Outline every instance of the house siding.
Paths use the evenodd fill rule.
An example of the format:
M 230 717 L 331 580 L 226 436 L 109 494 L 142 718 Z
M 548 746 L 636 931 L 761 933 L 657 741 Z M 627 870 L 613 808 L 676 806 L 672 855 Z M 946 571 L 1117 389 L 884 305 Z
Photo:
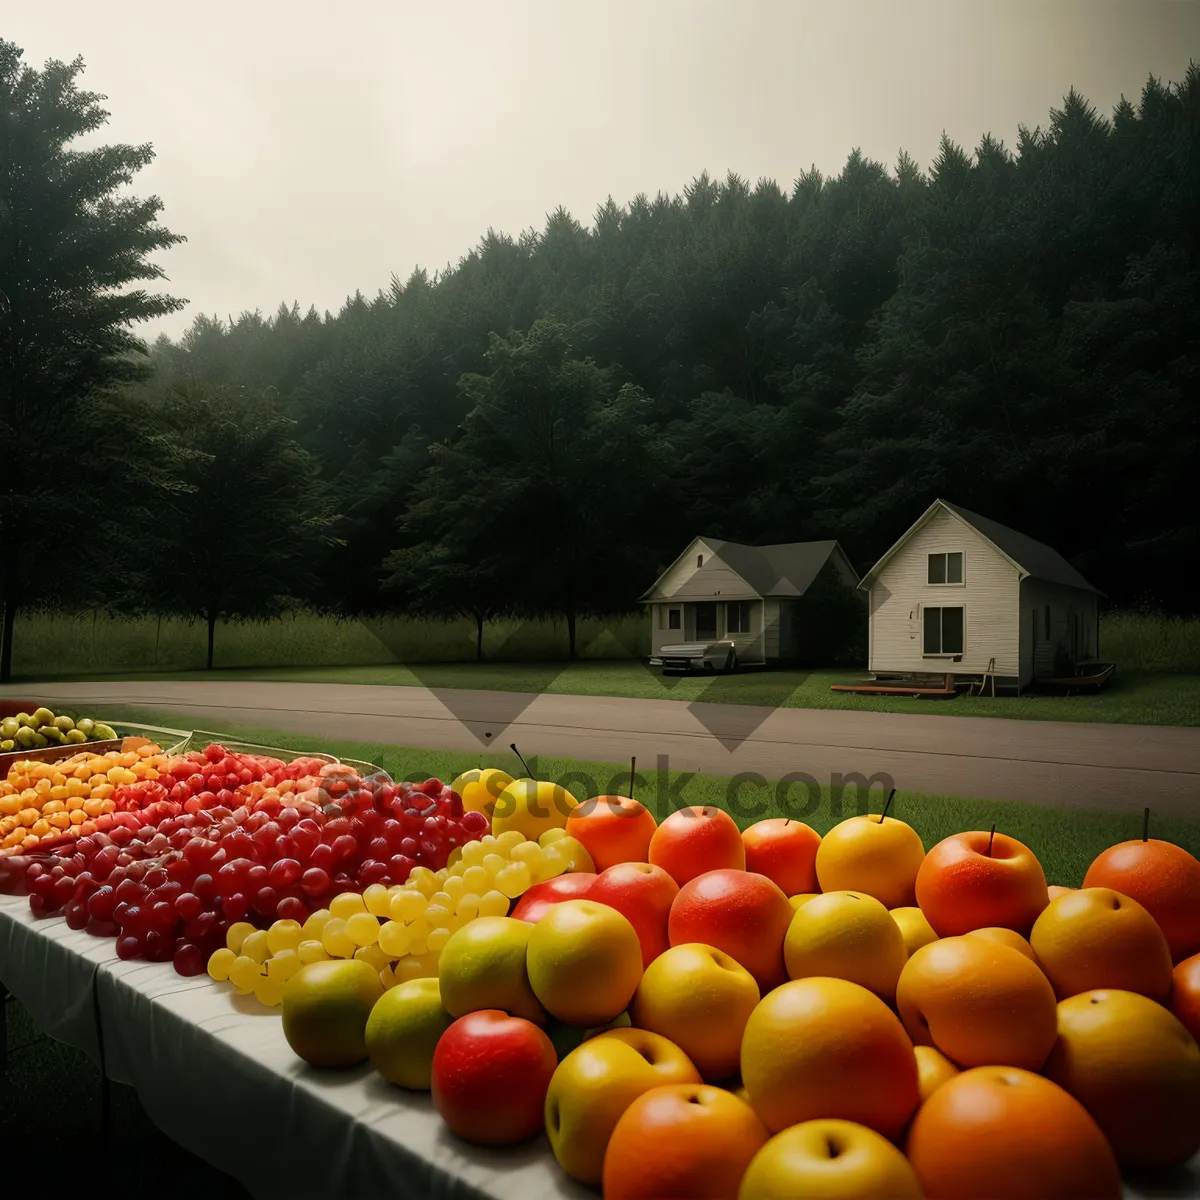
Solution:
M 1017 613 L 1022 609 L 1019 573 L 1011 563 L 965 523 L 945 510 L 938 511 L 900 547 L 872 582 L 869 592 L 869 668 L 873 673 L 982 673 L 993 658 L 998 676 L 1017 677 L 1020 670 L 1020 636 Z M 961 605 L 965 609 L 962 661 L 923 655 L 921 608 L 929 605 Z M 928 554 L 955 551 L 964 553 L 964 583 L 960 585 L 932 585 L 928 584 Z
M 1098 603 L 1094 593 L 1045 581 L 1028 578 L 1022 581 L 1020 592 L 1021 626 L 1021 686 L 1035 679 L 1058 674 L 1062 655 L 1079 662 L 1098 656 Z M 1047 607 L 1050 615 L 1049 631 L 1046 627 Z
M 656 602 L 648 605 L 652 626 L 651 651 L 654 656 L 672 646 L 696 641 L 694 602 L 675 600 L 668 602 Z M 763 608 L 778 602 L 750 600 L 750 632 L 743 634 L 728 634 L 724 602 L 717 602 L 717 619 L 716 640 L 733 641 L 740 660 L 751 664 L 764 659 L 764 645 L 778 632 L 765 623 Z M 672 607 L 679 607 L 681 611 L 681 628 L 674 630 L 660 627 L 660 613 Z

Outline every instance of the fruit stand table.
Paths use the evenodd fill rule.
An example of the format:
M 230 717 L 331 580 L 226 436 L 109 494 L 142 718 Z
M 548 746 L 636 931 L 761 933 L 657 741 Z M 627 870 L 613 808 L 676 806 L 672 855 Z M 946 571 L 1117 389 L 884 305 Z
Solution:
M 237 1179 L 260 1200 L 373 1200 L 377 1197 L 486 1200 L 595 1200 L 596 1193 L 573 1184 L 555 1165 L 543 1140 L 498 1153 L 467 1146 L 447 1131 L 426 1097 L 398 1091 L 364 1066 L 347 1071 L 316 1070 L 294 1057 L 283 1036 L 278 1012 L 214 984 L 206 977 L 182 978 L 168 965 L 118 960 L 113 942 L 68 929 L 62 917 L 34 919 L 25 896 L 0 896 L 0 978 L 46 1033 L 86 1051 L 114 1080 L 134 1086 L 151 1118 L 173 1140 Z M 1200 1196 L 1200 1155 L 1187 1170 L 1145 1189 L 1127 1188 L 1128 1200 Z

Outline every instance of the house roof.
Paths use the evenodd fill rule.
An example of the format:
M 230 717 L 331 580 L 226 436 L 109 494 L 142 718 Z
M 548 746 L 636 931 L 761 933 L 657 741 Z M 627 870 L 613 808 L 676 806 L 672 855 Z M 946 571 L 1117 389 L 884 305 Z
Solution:
M 705 567 L 716 561 L 722 563 L 744 580 L 752 591 L 761 597 L 798 597 L 803 595 L 833 554 L 840 555 L 849 571 L 853 570 L 836 540 L 789 543 L 764 546 L 754 546 L 708 537 L 695 538 L 684 553 L 688 553 L 697 542 L 702 542 L 711 549 L 712 555 Z M 681 559 L 677 558 L 640 599 L 663 598 L 658 585 Z
M 1104 595 L 1092 585 L 1058 552 L 1049 546 L 997 522 L 939 498 L 865 575 L 860 586 L 866 586 L 882 567 L 919 527 L 939 508 L 943 508 L 968 524 L 1026 576 Z

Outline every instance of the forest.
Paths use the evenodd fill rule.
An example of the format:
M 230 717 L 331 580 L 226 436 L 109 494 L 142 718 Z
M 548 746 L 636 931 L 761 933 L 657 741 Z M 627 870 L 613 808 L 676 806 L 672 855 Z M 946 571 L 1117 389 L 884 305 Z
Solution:
M 973 150 L 944 139 L 927 169 L 902 152 L 891 167 L 852 151 L 836 176 L 803 170 L 792 183 L 699 174 L 683 193 L 604 202 L 587 225 L 559 207 L 540 230 L 489 232 L 455 265 L 415 272 L 372 297 L 355 294 L 335 314 L 284 302 L 272 315 L 197 316 L 180 340 L 140 341 L 137 324 L 181 306 L 158 288 L 175 234 L 160 224 L 161 202 L 127 190 L 152 153 L 148 147 L 71 145 L 106 122 L 101 97 L 80 87 L 81 62 L 25 66 L 17 47 L 0 41 L 0 560 L 5 624 L 0 675 L 8 676 L 17 611 L 85 607 L 193 618 L 214 624 L 301 608 L 346 615 L 394 612 L 485 621 L 503 614 L 576 618 L 624 612 L 696 533 L 758 544 L 835 536 L 862 571 L 939 495 L 1057 547 L 1118 607 L 1186 615 L 1197 608 L 1186 565 L 1200 557 L 1200 506 L 1195 500 L 1200 352 L 1200 67 L 1175 84 L 1153 79 L 1106 117 L 1073 89 L 1042 127 L 984 136 Z

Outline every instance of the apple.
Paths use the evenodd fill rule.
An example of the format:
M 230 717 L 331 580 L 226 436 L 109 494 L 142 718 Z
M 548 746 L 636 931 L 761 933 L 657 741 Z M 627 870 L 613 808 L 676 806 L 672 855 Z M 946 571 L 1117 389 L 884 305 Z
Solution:
M 679 891 L 678 884 L 666 871 L 647 862 L 630 862 L 616 865 L 591 878 L 593 882 L 587 893 L 587 899 L 606 905 L 622 913 L 632 924 L 641 944 L 643 967 L 647 966 L 669 947 L 668 924 L 670 910 Z
M 917 903 L 939 938 L 962 935 L 984 927 L 1004 927 L 1026 936 L 1050 900 L 1042 867 L 1031 850 L 1013 837 L 987 831 L 973 831 L 950 836 L 929 850 L 917 873 L 915 889 Z
M 495 1146 L 514 1144 L 538 1134 L 543 1128 L 545 1098 L 558 1061 L 553 1046 L 545 1032 L 529 1021 L 492 1009 L 483 1009 L 459 1018 L 443 1033 L 434 1052 L 431 1073 L 432 1104 L 451 1130 L 466 1141 Z
M 816 855 L 821 841 L 820 835 L 807 824 L 788 818 L 771 818 L 755 823 L 741 833 L 746 857 L 746 870 L 763 875 L 770 879 L 788 896 L 816 892 L 818 888 L 815 866 Z
M 454 1017 L 462 1017 L 475 1010 L 497 1008 L 542 1024 L 546 1016 L 530 987 L 526 966 L 527 948 L 534 925 L 508 917 L 477 917 L 452 933 L 442 949 L 435 972 L 440 980 L 440 999 L 447 1012 Z
M 746 853 L 738 827 L 728 813 L 713 806 L 694 806 L 681 809 L 671 814 L 659 825 L 651 839 L 647 856 L 650 863 L 662 867 L 681 886 L 697 876 L 711 870 L 727 868 L 744 869 Z
M 554 1018 L 575 1026 L 596 1027 L 616 1019 L 628 1006 L 643 974 L 641 945 L 633 926 L 621 913 L 606 905 L 583 898 L 555 904 L 536 925 L 530 928 L 526 960 L 529 983 L 536 998 Z
M 597 797 L 584 801 L 571 811 L 566 824 L 567 834 L 576 838 L 589 853 L 598 873 L 618 863 L 646 861 L 651 839 L 656 829 L 655 817 L 639 802 L 623 795 Z
M 622 1029 L 596 1035 L 562 1059 L 552 1078 L 545 1102 L 545 1125 L 551 1147 L 560 1166 L 573 1180 L 597 1186 L 601 1180 L 605 1150 L 618 1120 L 635 1099 L 656 1086 L 702 1082 L 699 1073 L 683 1051 L 668 1039 L 646 1030 Z
M 878 1132 L 854 1122 L 835 1119 L 815 1119 L 799 1123 L 775 1135 L 758 1151 L 743 1176 L 739 1196 L 757 1198 L 794 1197 L 808 1196 L 868 1200 L 922 1200 L 923 1194 L 915 1174 L 901 1151 Z
M 920 836 L 906 823 L 887 816 L 863 815 L 842 821 L 825 835 L 816 851 L 815 868 L 821 892 L 848 891 L 860 892 L 877 899 L 889 909 L 910 906 L 913 902 L 914 883 L 925 852 Z
M 696 942 L 722 950 L 738 962 L 752 975 L 763 994 L 786 980 L 783 946 L 794 913 L 785 893 L 766 876 L 751 872 L 727 869 L 711 871 L 696 877 L 681 888 L 672 906 L 668 926 L 669 937 L 672 947 Z
M 522 896 L 510 914 L 512 918 L 535 924 L 556 904 L 566 900 L 583 898 L 598 878 L 594 873 L 568 872 L 530 887 Z

